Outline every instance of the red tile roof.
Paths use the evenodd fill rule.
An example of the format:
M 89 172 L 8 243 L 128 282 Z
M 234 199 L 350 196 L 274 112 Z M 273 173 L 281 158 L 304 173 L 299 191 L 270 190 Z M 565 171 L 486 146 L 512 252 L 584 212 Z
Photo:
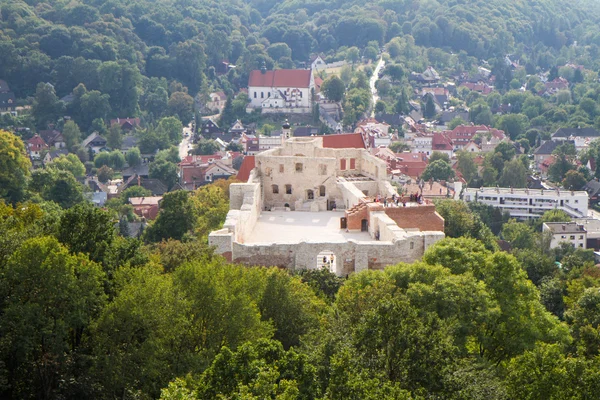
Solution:
M 323 148 L 361 148 L 365 149 L 366 147 L 362 137 L 360 133 L 352 133 L 350 134 L 337 134 L 327 135 L 323 136 Z
M 247 182 L 249 178 L 250 174 L 250 173 L 255 167 L 255 157 L 253 156 L 247 155 L 249 156 L 245 156 L 243 161 L 237 174 L 237 180 L 241 181 L 242 182 Z
M 311 70 L 295 70 L 279 69 L 281 70 L 267 71 L 263 73 L 259 70 L 253 70 L 250 74 L 248 86 L 263 87 L 297 88 L 306 88 L 310 87 Z
M 28 143 L 28 148 L 32 151 L 36 151 L 38 152 L 47 147 L 47 145 L 43 139 L 37 134 L 27 141 Z
M 447 138 L 447 137 L 440 133 L 436 133 L 433 135 L 432 144 L 432 151 L 452 150 L 453 148 L 451 140 Z

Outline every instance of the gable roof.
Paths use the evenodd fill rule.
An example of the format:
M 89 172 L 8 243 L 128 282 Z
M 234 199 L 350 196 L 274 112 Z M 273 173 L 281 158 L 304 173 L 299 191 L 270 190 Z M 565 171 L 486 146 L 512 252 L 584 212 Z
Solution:
M 580 137 L 600 137 L 600 131 L 593 128 L 559 128 L 552 136 L 552 138 L 558 138 L 560 137 L 567 138 L 571 136 Z
M 65 155 L 65 156 L 69 154 L 68 150 L 64 148 L 62 148 L 58 149 L 51 150 L 47 153 L 47 157 L 51 158 L 49 159 L 52 160 L 53 160 L 63 155 Z
M 140 182 L 140 186 L 141 186 L 150 191 L 153 195 L 157 196 L 161 196 L 168 191 L 168 189 L 164 183 L 158 179 L 141 179 Z
M 440 133 L 434 133 L 432 140 L 432 150 L 434 151 L 449 150 L 453 150 L 453 148 L 451 140 L 444 135 Z
M 550 140 L 545 142 L 537 149 L 534 152 L 535 155 L 541 155 L 552 154 L 553 151 L 559 146 L 565 143 L 573 143 L 573 141 L 558 141 Z
M 326 148 L 359 148 L 366 149 L 364 141 L 360 133 L 352 133 L 348 134 L 337 134 L 327 135 L 323 136 L 323 147 Z
M 600 191 L 600 183 L 597 179 L 593 179 L 586 184 L 583 189 L 584 190 L 588 193 L 590 197 L 596 196 Z
M 0 106 L 5 107 L 16 107 L 15 100 L 15 96 L 13 92 L 0 92 Z
M 34 151 L 39 151 L 43 148 L 47 147 L 47 145 L 43 139 L 37 134 L 30 139 L 26 142 L 30 145 L 28 147 Z
M 254 70 L 250 73 L 248 86 L 261 87 L 299 88 L 309 88 L 311 79 L 311 70 L 297 70 L 279 69 L 281 70 L 267 71 L 263 72 L 259 70 Z
M 82 147 L 87 147 L 88 145 L 94 141 L 99 140 L 104 141 L 102 142 L 106 143 L 106 139 L 105 139 L 97 132 L 93 132 L 93 133 L 89 135 L 86 139 L 84 139 L 82 143 Z
M 110 126 L 117 124 L 121 126 L 121 127 L 126 124 L 128 123 L 133 126 L 139 126 L 140 124 L 140 118 L 119 118 L 115 119 L 111 119 L 110 121 Z
M 255 167 L 255 157 L 250 155 L 246 156 L 245 156 L 243 160 L 239 170 L 237 174 L 237 179 L 243 182 L 247 182 L 249 178 L 250 174 L 250 173 Z
M 293 136 L 296 137 L 304 137 L 318 134 L 318 128 L 310 126 L 303 126 L 301 127 L 297 127 L 293 132 Z
M 44 141 L 49 144 L 53 144 L 58 141 L 64 141 L 61 132 L 58 131 L 53 129 L 54 130 L 43 130 L 39 131 L 39 134 Z

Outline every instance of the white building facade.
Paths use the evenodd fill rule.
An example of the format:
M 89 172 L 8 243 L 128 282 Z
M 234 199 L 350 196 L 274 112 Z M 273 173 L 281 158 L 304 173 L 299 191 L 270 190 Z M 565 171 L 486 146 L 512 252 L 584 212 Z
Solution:
M 250 99 L 249 109 L 262 108 L 263 112 L 276 112 L 308 113 L 312 112 L 312 94 L 314 87 L 314 78 L 311 70 L 280 70 L 268 71 L 264 69 L 251 71 L 248 86 L 248 95 Z
M 467 202 L 474 201 L 500 208 L 510 213 L 511 217 L 522 220 L 541 217 L 546 211 L 557 209 L 564 211 L 573 218 L 580 218 L 588 216 L 588 193 L 584 191 L 564 191 L 556 189 L 551 190 L 537 189 L 520 189 L 487 187 L 478 189 L 470 188 L 466 188 L 463 193 L 463 200 Z
M 543 232 L 552 232 L 552 237 L 550 247 L 551 249 L 558 247 L 563 243 L 569 243 L 572 247 L 586 249 L 587 247 L 587 232 L 583 225 L 576 222 L 563 223 L 559 222 L 548 222 L 543 224 Z

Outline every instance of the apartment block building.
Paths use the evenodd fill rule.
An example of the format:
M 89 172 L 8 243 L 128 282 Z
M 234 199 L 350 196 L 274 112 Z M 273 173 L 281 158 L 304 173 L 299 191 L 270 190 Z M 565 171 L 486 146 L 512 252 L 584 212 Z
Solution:
M 479 189 L 473 188 L 466 188 L 463 193 L 463 200 L 467 202 L 474 201 L 500 208 L 510 213 L 511 217 L 522 220 L 541 217 L 548 210 L 559 209 L 564 211 L 573 218 L 582 218 L 588 216 L 588 193 L 584 191 L 567 191 L 556 189 L 521 189 L 490 187 L 483 187 Z

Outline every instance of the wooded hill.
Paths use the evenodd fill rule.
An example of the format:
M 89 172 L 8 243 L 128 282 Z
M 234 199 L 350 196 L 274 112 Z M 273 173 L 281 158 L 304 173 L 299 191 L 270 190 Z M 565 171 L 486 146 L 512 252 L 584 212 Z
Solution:
M 482 1 L 403 1 L 382 0 L 367 2 L 363 0 L 343 1 L 239 1 L 107 1 L 93 0 L 86 2 L 2 0 L 0 4 L 0 77 L 10 83 L 17 96 L 22 98 L 33 94 L 38 82 L 52 82 L 59 96 L 69 94 L 77 84 L 84 83 L 88 90 L 102 89 L 104 77 L 94 75 L 101 64 L 112 61 L 135 65 L 144 76 L 179 80 L 194 94 L 212 82 L 224 59 L 240 67 L 228 75 L 228 82 L 221 84 L 226 89 L 245 86 L 248 71 L 266 63 L 269 68 L 275 65 L 290 67 L 307 61 L 313 52 L 322 52 L 333 55 L 343 46 L 365 47 L 370 40 L 383 45 L 394 37 L 412 35 L 417 45 L 439 47 L 481 58 L 502 57 L 507 53 L 526 54 L 532 63 L 548 69 L 559 55 L 569 59 L 568 48 L 573 45 L 590 46 L 589 53 L 581 62 L 590 67 L 595 66 L 600 34 L 596 23 L 600 14 L 600 5 L 591 1 L 570 2 L 563 0 L 486 2 Z

